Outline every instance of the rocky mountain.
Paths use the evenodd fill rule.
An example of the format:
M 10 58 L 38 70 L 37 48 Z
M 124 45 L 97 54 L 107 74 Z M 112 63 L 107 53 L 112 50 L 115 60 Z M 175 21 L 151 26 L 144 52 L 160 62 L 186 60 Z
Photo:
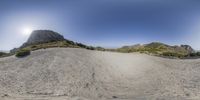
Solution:
M 188 45 L 172 46 L 162 43 L 158 42 L 152 42 L 152 43 L 140 45 L 136 44 L 138 45 L 129 46 L 125 46 L 118 49 L 117 50 L 117 51 L 122 52 L 139 52 L 151 54 L 162 55 L 170 56 L 168 55 L 175 56 L 185 56 L 191 53 L 194 53 L 195 51 L 192 47 Z
M 97 49 L 94 47 L 85 45 L 85 44 L 75 42 L 64 38 L 63 36 L 56 32 L 49 30 L 36 30 L 34 31 L 33 31 L 27 41 L 28 42 L 26 42 L 21 46 L 19 48 L 15 48 L 11 50 L 10 51 L 11 54 L 15 54 L 17 52 L 22 49 L 27 49 L 32 51 L 40 49 L 52 48 L 57 47 L 62 47 L 67 48 L 65 47 L 76 48 L 83 48 L 91 50 Z
M 187 45 L 181 45 L 180 47 L 184 48 L 186 50 L 191 53 L 194 53 L 195 51 L 191 46 Z
M 135 48 L 139 48 L 143 46 L 144 45 L 138 44 L 134 44 L 136 45 L 128 46 L 124 46 L 121 48 L 128 48 L 126 49 Z
M 56 41 L 61 41 L 65 40 L 63 36 L 56 32 L 49 30 L 36 30 L 32 32 L 27 42 L 25 43 L 24 43 L 22 47 L 29 46 L 27 45 L 32 45 L 42 43 L 44 43 Z
M 62 47 L 79 48 L 83 48 L 93 50 L 98 50 L 103 51 L 107 50 L 108 51 L 127 52 L 137 52 L 149 54 L 159 55 L 163 56 L 184 57 L 190 55 L 191 53 L 195 53 L 195 52 L 192 47 L 188 45 L 172 46 L 162 43 L 158 42 L 154 42 L 147 44 L 138 44 L 130 46 L 126 46 L 116 49 L 108 50 L 110 49 L 105 49 L 101 47 L 94 47 L 85 45 L 85 44 L 74 42 L 70 40 L 64 38 L 63 36 L 56 32 L 49 30 L 37 30 L 33 31 L 27 41 L 21 47 L 17 48 L 14 49 L 10 51 L 11 54 L 15 54 L 18 51 L 22 49 L 27 49 L 32 51 L 40 49 L 52 48 L 57 47 Z

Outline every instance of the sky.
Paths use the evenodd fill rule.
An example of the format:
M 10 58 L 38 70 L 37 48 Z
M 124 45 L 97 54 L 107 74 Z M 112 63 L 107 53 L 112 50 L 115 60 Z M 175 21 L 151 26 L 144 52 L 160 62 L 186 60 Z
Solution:
M 18 47 L 24 43 L 28 38 L 30 34 L 25 34 L 25 32 L 32 30 L 46 29 L 55 31 L 63 35 L 67 39 L 93 46 L 100 46 L 108 48 L 114 48 L 126 45 L 143 44 L 153 42 L 162 42 L 167 44 L 174 45 L 187 44 L 192 46 L 195 50 L 200 50 L 200 2 L 197 0 L 83 0 L 16 0 L 0 0 L 0 50 L 9 50 L 15 47 Z

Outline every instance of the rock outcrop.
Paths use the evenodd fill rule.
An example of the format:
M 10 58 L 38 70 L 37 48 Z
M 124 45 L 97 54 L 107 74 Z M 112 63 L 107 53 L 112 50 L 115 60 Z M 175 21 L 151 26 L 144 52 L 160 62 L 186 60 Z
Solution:
M 27 42 L 23 44 L 22 48 L 23 47 L 28 46 L 29 45 L 43 43 L 55 41 L 61 41 L 65 40 L 63 36 L 56 32 L 49 30 L 36 30 L 32 32 Z
M 186 50 L 190 53 L 194 53 L 195 51 L 191 46 L 187 45 L 181 45 L 180 47 L 184 48 Z
M 191 53 L 194 53 L 195 51 L 192 47 L 188 45 L 172 46 L 162 43 L 158 42 L 153 42 L 151 43 L 142 45 L 126 46 L 123 47 L 118 49 L 118 51 L 125 52 L 144 52 L 154 54 L 158 55 L 156 54 L 163 55 L 165 53 L 170 53 L 178 55 L 185 56 Z

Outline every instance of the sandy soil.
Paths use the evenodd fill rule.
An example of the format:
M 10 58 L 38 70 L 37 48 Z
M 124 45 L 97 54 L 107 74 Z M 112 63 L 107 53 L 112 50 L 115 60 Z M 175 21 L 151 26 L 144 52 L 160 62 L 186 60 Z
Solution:
M 169 59 L 145 55 L 146 54 L 132 53 L 118 53 L 110 52 L 92 51 L 83 49 L 67 48 L 53 48 L 49 49 L 46 49 L 35 51 L 29 56 L 22 58 L 17 58 L 14 56 L 4 58 L 0 58 L 0 100 L 200 100 L 200 59 L 181 60 L 177 59 Z

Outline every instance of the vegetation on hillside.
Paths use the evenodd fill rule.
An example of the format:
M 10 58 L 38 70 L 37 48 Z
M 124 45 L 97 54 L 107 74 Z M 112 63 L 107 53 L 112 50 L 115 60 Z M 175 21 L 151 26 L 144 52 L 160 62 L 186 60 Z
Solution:
M 0 52 L 0 56 L 3 56 L 7 54 L 3 52 Z
M 13 54 L 2 52 L 0 52 L 0 58 L 3 57 L 11 56 Z
M 176 57 L 180 58 L 189 57 L 194 57 L 199 56 L 199 53 L 195 53 L 193 49 L 188 45 L 175 46 L 171 46 L 158 42 L 153 42 L 149 44 L 141 45 L 140 44 L 132 46 L 125 46 L 121 48 L 115 49 L 106 49 L 102 47 L 96 47 L 90 46 L 80 43 L 74 42 L 70 40 L 65 39 L 63 36 L 56 32 L 49 30 L 36 30 L 32 32 L 27 42 L 24 43 L 21 47 L 12 49 L 9 54 L 4 53 L 0 53 L 0 57 L 3 56 L 7 55 L 11 55 L 16 54 L 16 56 L 25 56 L 29 54 L 30 54 L 30 52 L 35 50 L 42 49 L 58 47 L 67 48 L 84 48 L 90 50 L 106 51 L 121 52 L 127 53 L 136 52 L 144 53 L 159 56 Z
M 22 49 L 18 51 L 15 56 L 18 57 L 23 57 L 27 56 L 31 54 L 31 51 L 28 49 Z
M 10 53 L 6 53 L 0 52 L 0 57 L 3 57 L 11 55 L 16 54 L 16 57 L 21 57 L 29 55 L 31 51 L 37 50 L 39 49 L 43 49 L 56 47 L 69 48 L 84 48 L 90 50 L 107 51 L 118 52 L 129 53 L 134 52 L 138 52 L 152 55 L 168 57 L 184 58 L 195 57 L 200 57 L 200 52 L 191 52 L 184 48 L 179 46 L 171 46 L 161 43 L 157 42 L 149 43 L 151 44 L 139 45 L 129 46 L 125 46 L 121 48 L 115 49 L 106 49 L 102 47 L 98 47 L 88 46 L 81 43 L 74 42 L 69 40 L 65 40 L 63 41 L 53 41 L 42 43 L 35 44 L 29 45 L 25 47 L 18 48 L 14 50 Z
M 175 57 L 181 58 L 185 57 L 190 56 L 190 53 L 191 55 L 192 51 L 190 51 L 184 48 L 185 47 L 177 46 L 171 46 L 161 43 L 157 42 L 154 42 L 149 44 L 143 45 L 127 46 L 117 49 L 117 50 L 115 51 L 128 53 L 133 52 L 138 52 L 142 53 L 151 54 L 159 56 Z
M 44 49 L 49 48 L 58 47 L 69 48 L 67 47 L 72 48 L 83 48 L 91 50 L 95 50 L 95 47 L 85 45 L 81 43 L 77 43 L 69 40 L 66 40 L 62 41 L 54 41 L 43 43 L 41 43 L 30 45 L 22 48 L 28 49 L 32 51 L 40 49 Z
M 106 51 L 106 49 L 102 47 L 99 47 L 99 46 L 95 48 L 95 50 L 102 51 Z
M 194 53 L 190 53 L 190 55 L 188 56 L 193 57 L 200 57 L 200 52 L 196 52 Z
M 90 50 L 96 50 L 103 51 L 107 50 L 102 47 L 98 47 L 88 46 L 84 44 L 75 42 L 68 40 L 64 40 L 62 41 L 52 41 L 41 43 L 33 44 L 25 46 L 25 47 L 23 46 L 19 48 L 16 48 L 10 51 L 9 55 L 11 55 L 15 54 L 17 58 L 18 57 L 23 57 L 29 55 L 31 51 L 39 50 L 40 49 L 44 49 L 57 47 L 66 48 L 84 48 Z M 3 55 L 4 54 L 0 54 L 0 55 L 0 57 L 2 57 L 1 55 Z

